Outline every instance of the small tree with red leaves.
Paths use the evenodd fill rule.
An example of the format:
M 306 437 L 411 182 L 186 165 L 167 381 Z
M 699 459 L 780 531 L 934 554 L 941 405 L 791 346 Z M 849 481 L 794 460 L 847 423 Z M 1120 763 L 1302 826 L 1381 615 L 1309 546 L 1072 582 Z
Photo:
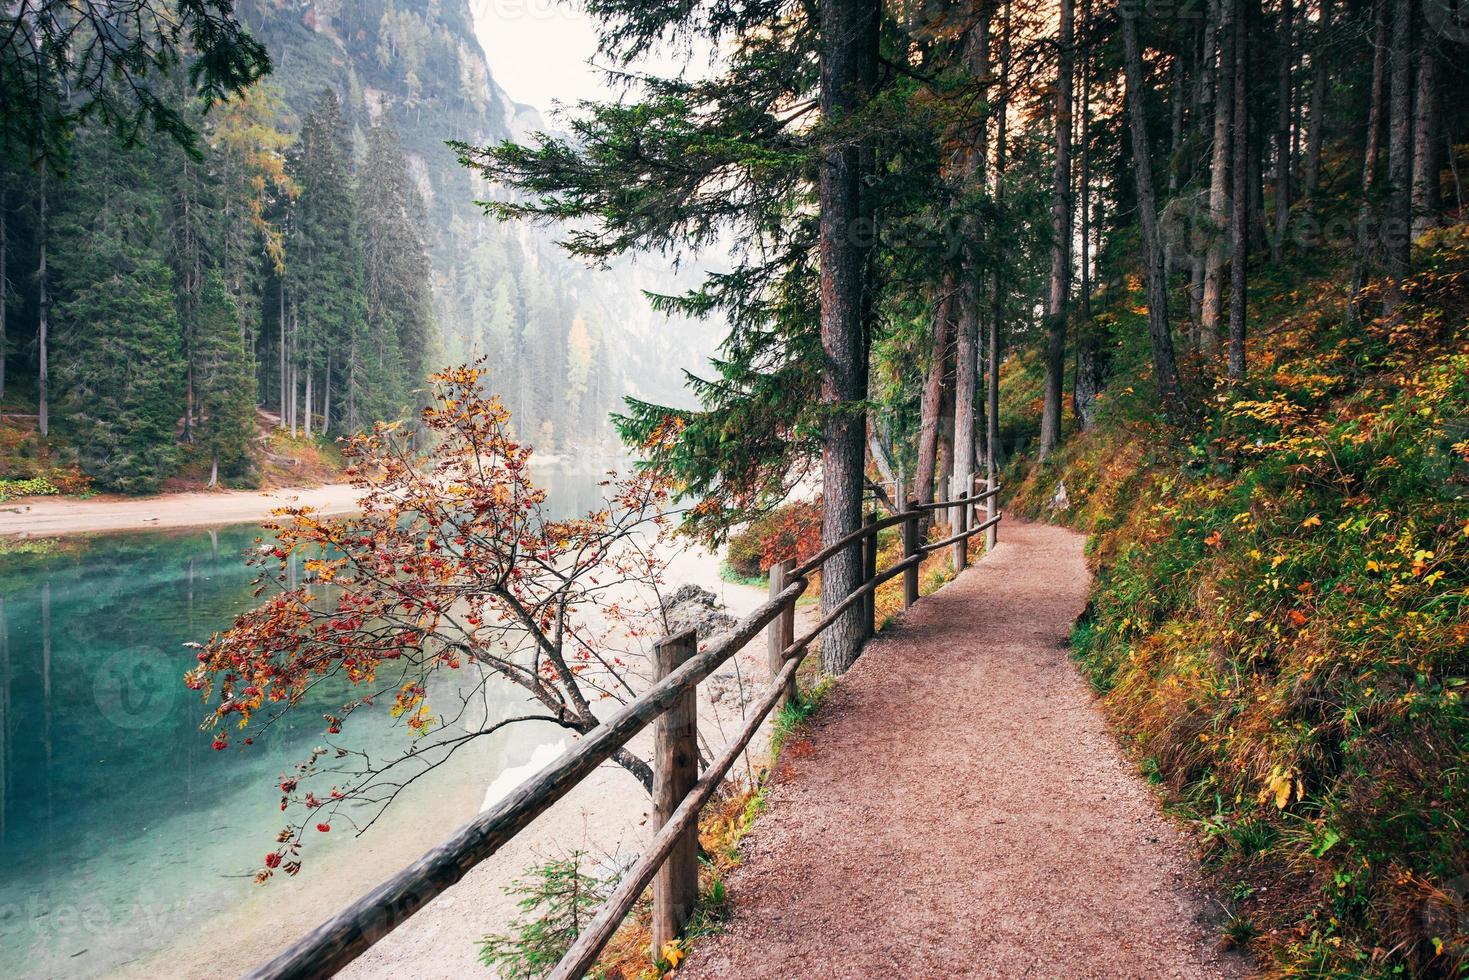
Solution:
M 252 561 L 260 566 L 256 595 L 269 597 L 199 649 L 197 666 L 186 679 L 214 707 L 204 726 L 222 750 L 237 730 L 246 744 L 331 678 L 346 678 L 351 695 L 325 717 L 325 742 L 280 781 L 281 810 L 295 812 L 256 877 L 263 881 L 278 869 L 295 874 L 308 827 L 325 832 L 339 819 L 362 831 L 408 786 L 474 740 L 517 722 L 540 721 L 583 734 L 598 726 L 594 702 L 633 696 L 633 655 L 647 637 L 662 633 L 658 588 L 669 557 L 668 482 L 648 474 L 607 481 L 605 507 L 578 519 L 553 519 L 528 473 L 532 450 L 511 437 L 509 414 L 497 399 L 482 394 L 480 370 L 464 365 L 432 377 L 432 397 L 422 416 L 428 450 L 414 450 L 395 424 L 381 424 L 347 443 L 348 473 L 360 495 L 360 515 L 328 519 L 304 507 L 279 509 Z M 409 736 L 401 755 L 385 760 L 348 748 L 338 737 L 355 714 L 381 704 Z M 520 687 L 535 708 L 522 714 L 470 723 L 470 701 L 496 676 Z M 446 711 L 428 703 L 430 678 L 463 667 L 476 672 Z M 624 750 L 614 759 L 651 791 L 652 773 L 645 761 Z M 292 562 L 299 562 L 305 577 L 293 585 Z
M 822 549 L 822 509 L 819 501 L 795 501 L 774 510 L 759 525 L 761 529 L 761 570 L 765 571 L 779 562 L 791 558 L 803 564 Z

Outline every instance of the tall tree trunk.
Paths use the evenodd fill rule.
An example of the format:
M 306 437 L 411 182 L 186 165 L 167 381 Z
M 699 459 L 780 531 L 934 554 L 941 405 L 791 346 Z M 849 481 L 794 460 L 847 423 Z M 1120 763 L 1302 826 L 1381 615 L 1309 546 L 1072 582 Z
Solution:
M 1170 94 L 1170 129 L 1168 183 L 1169 195 L 1176 194 L 1182 181 L 1180 153 L 1183 139 L 1185 104 L 1185 65 L 1184 56 L 1174 60 Z
M 1200 250 L 1191 256 L 1189 287 L 1189 296 L 1190 339 L 1195 346 L 1200 346 L 1202 335 L 1203 299 L 1205 286 L 1207 255 L 1206 250 Z
M 1222 0 L 1209 0 L 1201 27 L 1196 65 L 1196 89 L 1193 125 L 1198 131 L 1198 142 L 1206 147 L 1212 134 L 1215 72 L 1214 55 Z M 1202 345 L 1203 303 L 1208 254 L 1211 240 L 1206 231 L 1207 210 L 1201 212 L 1197 195 L 1193 195 L 1189 210 L 1190 266 L 1188 295 L 1190 324 L 1189 337 L 1195 349 Z M 1206 209 L 1208 203 L 1206 198 L 1202 203 Z
M 971 476 L 982 476 L 984 463 L 988 451 L 984 393 L 985 331 L 981 317 L 976 339 L 975 394 L 971 425 L 972 444 L 971 453 Z M 984 296 L 976 295 L 976 302 L 980 302 Z M 970 491 L 974 486 L 971 480 Z
M 287 423 L 287 362 L 286 299 L 285 281 L 283 276 L 279 282 L 279 352 L 278 384 L 279 392 L 279 425 L 284 428 Z
M 1307 126 L 1308 130 L 1303 179 L 1303 194 L 1308 198 L 1314 198 L 1319 182 L 1329 80 L 1328 68 L 1332 26 L 1333 0 L 1320 0 L 1320 16 L 1312 52 L 1312 77 Z
M 349 429 L 354 430 L 360 428 L 360 422 L 358 418 L 356 406 L 356 373 L 357 360 L 354 340 L 349 359 L 347 374 L 347 425 Z
M 185 155 L 181 185 L 182 226 L 180 247 L 183 254 L 180 259 L 183 272 L 179 299 L 182 310 L 182 344 L 185 367 L 185 392 L 182 439 L 186 443 L 194 442 L 194 428 L 196 409 L 195 386 L 196 331 L 195 317 L 199 284 L 198 251 L 193 220 L 194 162 Z
M 1169 150 L 1167 172 L 1167 194 L 1170 201 L 1174 199 L 1180 186 L 1181 176 L 1180 150 L 1182 143 L 1184 115 L 1184 65 L 1182 56 L 1174 59 L 1170 81 L 1168 101 L 1170 112 Z M 1173 282 L 1178 263 L 1179 250 L 1182 243 L 1176 234 L 1169 233 L 1165 240 L 1165 271 L 1169 284 Z
M 1175 421 L 1182 420 L 1188 412 L 1179 379 L 1168 316 L 1167 293 L 1162 245 L 1159 236 L 1144 93 L 1144 78 L 1140 45 L 1137 32 L 1137 10 L 1135 5 L 1123 3 L 1121 10 L 1126 92 L 1139 218 L 1147 264 L 1146 270 L 1149 332 L 1155 379 L 1164 410 Z
M 896 487 L 900 487 L 902 480 L 900 473 L 901 467 L 894 459 L 890 450 L 891 438 L 889 426 L 884 421 L 880 435 L 876 430 L 868 432 L 868 447 L 872 459 L 884 481 Z M 894 509 L 900 509 L 903 501 L 899 499 L 893 499 Z
M 940 435 L 944 375 L 948 358 L 955 286 L 953 277 L 950 273 L 943 279 L 942 290 L 932 328 L 932 357 L 920 402 L 920 433 L 913 494 L 920 504 L 933 502 Z
M 1214 89 L 1215 96 L 1209 196 L 1209 247 L 1206 259 L 1201 313 L 1200 346 L 1207 355 L 1218 351 L 1223 294 L 1224 267 L 1226 255 L 1225 238 L 1230 216 L 1228 169 L 1231 161 L 1232 89 L 1234 66 L 1235 0 L 1221 0 L 1218 37 L 1218 55 Z
M 303 397 L 303 433 L 306 438 L 310 438 L 313 431 L 312 415 L 314 406 L 313 397 L 313 387 L 314 371 L 307 367 Z
M 331 421 L 331 387 L 333 358 L 329 351 L 323 381 L 323 406 L 321 430 L 323 435 L 329 434 Z
M 965 277 L 966 281 L 960 299 L 960 313 L 956 332 L 952 472 L 961 479 L 976 471 L 975 456 L 976 384 L 979 331 L 977 275 L 972 269 Z
M 963 271 L 956 345 L 954 428 L 954 471 L 961 479 L 976 472 L 975 460 L 977 391 L 976 381 L 979 338 L 980 270 L 966 263 Z M 991 6 L 985 3 L 966 41 L 966 66 L 974 79 L 985 79 L 989 75 Z M 962 187 L 967 193 L 982 185 L 988 149 L 988 114 L 979 121 L 979 129 L 964 160 Z M 979 231 L 972 216 L 966 216 L 966 224 L 970 239 L 978 238 Z
M 1304 74 L 1305 46 L 1303 35 L 1306 28 L 1308 0 L 1301 0 L 1296 28 L 1293 33 L 1294 54 L 1291 81 L 1291 171 L 1292 203 L 1300 199 L 1298 172 L 1301 164 L 1304 108 Z
M 943 396 L 940 410 L 937 461 L 937 471 L 935 475 L 935 498 L 940 501 L 948 501 L 951 497 L 951 489 L 954 472 L 954 376 L 953 345 L 950 345 L 950 356 L 945 365 L 945 380 L 942 388 Z
M 1457 154 L 1453 141 L 1451 133 L 1445 131 L 1446 147 L 1443 148 L 1447 151 L 1446 157 L 1454 190 L 1455 209 L 1457 214 L 1461 219 L 1465 213 L 1465 207 L 1463 185 L 1458 165 Z
M 1292 71 L 1295 59 L 1293 0 L 1281 0 L 1281 21 L 1278 39 L 1279 49 L 1277 96 L 1274 226 L 1270 249 L 1272 261 L 1280 262 L 1289 226 L 1291 199 L 1293 92 Z
M 1074 0 L 1060 0 L 1060 15 L 1055 102 L 1055 134 L 1052 205 L 1052 249 L 1048 299 L 1046 308 L 1047 336 L 1045 368 L 1046 374 L 1038 453 L 1043 460 L 1059 443 L 1062 423 L 1062 403 L 1071 265 L 1071 221 L 1072 217 L 1070 151 L 1072 120 L 1071 108 L 1074 49 Z
M 1440 139 L 1440 99 L 1439 94 L 1440 58 L 1429 32 L 1425 28 L 1420 44 L 1415 105 L 1412 194 L 1412 234 L 1415 239 L 1429 229 L 1439 224 L 1442 210 Z
M 1092 50 L 1091 0 L 1082 0 L 1082 36 L 1086 38 L 1080 66 L 1081 137 L 1080 142 L 1080 218 L 1081 222 L 1079 276 L 1080 282 L 1080 309 L 1076 344 L 1077 354 L 1074 387 L 1075 410 L 1083 428 L 1090 428 L 1094 423 L 1097 397 L 1102 387 L 1103 368 L 1099 337 L 1091 316 L 1091 213 L 1090 91 Z M 1181 138 L 1182 118 L 1176 110 L 1174 118 L 1175 141 Z M 1177 178 L 1178 167 L 1171 169 L 1171 181 Z M 1181 85 L 1181 71 L 1174 76 L 1176 84 Z
M 1377 250 L 1377 218 L 1376 183 L 1381 140 L 1388 35 L 1387 0 L 1375 0 L 1375 25 L 1373 37 L 1374 56 L 1369 96 L 1369 106 L 1364 148 L 1361 197 L 1356 233 L 1356 253 L 1350 289 L 1349 315 L 1354 321 L 1362 318 L 1361 295 L 1366 286 L 1369 271 L 1375 264 L 1374 257 Z
M 1264 248 L 1268 245 L 1270 234 L 1266 220 L 1264 186 L 1264 178 L 1266 171 L 1265 157 L 1267 152 L 1267 127 L 1264 119 L 1256 117 L 1257 110 L 1264 108 L 1252 103 L 1247 106 L 1247 118 L 1243 128 L 1236 124 L 1236 138 L 1245 138 L 1248 148 L 1247 161 L 1249 210 L 1248 239 L 1250 247 Z M 1252 7 L 1248 2 L 1240 15 L 1257 23 L 1260 18 L 1248 18 Z M 1236 41 L 1242 36 L 1248 37 L 1248 25 L 1243 36 L 1237 32 Z
M 1270 155 L 1271 134 L 1274 128 L 1257 93 L 1251 93 L 1247 105 L 1246 123 L 1241 124 L 1237 118 L 1234 124 L 1235 139 L 1246 139 L 1248 150 L 1247 157 L 1249 216 L 1247 249 L 1268 249 L 1273 221 L 1267 221 L 1265 189 L 1267 173 L 1272 169 L 1266 158 Z M 1249 37 L 1259 35 L 1265 22 L 1264 0 L 1244 0 L 1237 9 L 1235 44 L 1244 39 L 1248 56 L 1244 62 L 1246 72 L 1264 72 L 1273 68 L 1264 57 L 1249 47 Z M 1242 61 L 1236 56 L 1236 72 Z
M 872 215 L 863 188 L 864 172 L 872 166 L 871 149 L 849 141 L 824 147 L 819 173 L 819 247 L 821 274 L 821 336 L 824 356 L 821 398 L 829 413 L 823 425 L 823 541 L 829 545 L 858 529 L 861 521 L 865 420 L 858 407 L 867 397 L 869 235 L 863 233 Z M 823 119 L 842 119 L 862 110 L 876 88 L 881 5 L 873 0 L 820 0 L 820 101 Z M 855 602 L 832 626 L 821 644 L 825 670 L 839 674 L 851 666 L 861 648 L 863 611 Z M 822 607 L 828 613 L 860 585 L 863 573 L 860 548 L 847 548 L 823 565 Z
M 1080 38 L 1081 59 L 1079 67 L 1079 136 L 1078 141 L 1080 174 L 1079 179 L 1080 248 L 1078 276 L 1079 281 L 1080 315 L 1084 322 L 1090 319 L 1091 267 L 1090 216 L 1091 196 L 1091 112 L 1090 91 L 1094 36 L 1090 0 L 1082 0 Z
M 1227 377 L 1236 382 L 1243 379 L 1245 374 L 1245 343 L 1247 304 L 1248 231 L 1245 224 L 1245 213 L 1240 204 L 1247 192 L 1246 186 L 1249 118 L 1247 0 L 1238 0 L 1235 34 L 1235 69 L 1233 83 L 1234 148 L 1232 195 L 1235 201 L 1231 226 L 1231 286 Z M 1286 132 L 1284 161 L 1288 167 L 1289 136 Z
M 1387 211 L 1382 226 L 1387 278 L 1383 292 L 1383 314 L 1389 316 L 1397 311 L 1403 300 L 1403 282 L 1410 273 L 1411 252 L 1413 147 L 1412 134 L 1412 93 L 1413 83 L 1412 60 L 1412 40 L 1415 3 L 1411 0 L 1393 0 L 1392 34 L 1389 55 L 1390 76 Z
M 48 201 L 49 195 L 48 178 L 43 169 L 40 177 L 38 219 L 37 231 L 38 241 L 38 260 L 36 276 L 38 303 L 38 373 L 37 377 L 38 395 L 38 429 L 42 437 L 49 436 L 49 370 L 48 359 L 50 298 L 47 269 L 48 233 Z
M 986 347 L 989 359 L 986 392 L 986 413 L 987 435 L 986 473 L 989 484 L 993 486 L 1003 461 L 999 419 L 999 387 L 1001 355 L 1001 322 L 1003 310 L 1002 274 L 997 262 L 992 285 L 991 306 Z M 1005 197 L 1004 177 L 1007 165 L 1007 140 L 1011 55 L 1011 0 L 1005 0 L 1004 9 L 1000 98 L 996 113 L 996 149 L 994 195 L 996 202 L 1002 204 Z
M 288 404 L 290 417 L 289 425 L 292 438 L 296 438 L 298 433 L 297 396 L 298 392 L 299 332 L 299 316 L 296 304 L 293 299 L 291 317 L 291 335 L 289 365 L 290 383 Z
M 8 196 L 4 185 L 0 183 L 0 399 L 4 398 L 6 375 L 6 356 L 8 351 L 6 325 L 7 303 L 9 291 L 9 281 L 7 277 L 8 227 Z

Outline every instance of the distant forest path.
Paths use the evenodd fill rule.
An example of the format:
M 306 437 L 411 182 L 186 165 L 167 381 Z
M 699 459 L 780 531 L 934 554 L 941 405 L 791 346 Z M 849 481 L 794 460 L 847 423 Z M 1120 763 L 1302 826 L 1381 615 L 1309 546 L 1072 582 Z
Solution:
M 727 932 L 696 943 L 679 979 L 775 977 L 829 978 L 984 977 L 1233 977 L 1249 972 L 1244 959 L 1218 951 L 1220 915 L 1205 895 L 1186 845 L 1121 752 L 1067 650 L 1070 627 L 1085 605 L 1088 588 L 1082 536 L 1057 527 L 1006 521 L 996 550 L 872 642 L 818 714 L 811 737 L 786 747 L 771 792 L 771 808 L 747 839 L 745 861 L 728 882 L 733 909 Z

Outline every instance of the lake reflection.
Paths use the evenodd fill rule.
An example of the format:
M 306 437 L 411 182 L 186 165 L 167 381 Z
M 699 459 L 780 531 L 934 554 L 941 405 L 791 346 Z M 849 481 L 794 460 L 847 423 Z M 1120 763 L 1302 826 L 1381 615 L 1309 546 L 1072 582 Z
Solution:
M 257 889 L 248 880 L 283 823 L 272 784 L 322 738 L 321 712 L 340 705 L 345 687 L 317 694 L 320 710 L 296 710 L 252 747 L 215 752 L 199 727 L 204 705 L 180 680 L 195 658 L 182 643 L 203 640 L 251 604 L 252 571 L 241 558 L 260 532 L 254 525 L 175 534 L 155 532 L 63 541 L 47 554 L 0 556 L 0 976 L 93 976 L 161 948 Z M 527 763 L 537 748 L 561 737 L 548 729 L 516 726 L 474 743 L 394 805 L 407 813 L 431 803 L 448 782 L 472 782 L 477 795 L 504 769 Z M 578 473 L 562 468 L 537 472 L 557 515 L 583 512 L 598 505 L 601 468 Z M 409 741 L 404 728 L 388 723 L 386 708 L 355 714 L 341 744 L 394 755 Z M 350 832 L 312 840 L 305 876 L 330 873 L 333 854 L 340 862 L 354 845 Z M 513 712 L 525 704 L 522 694 L 497 684 L 486 693 L 490 713 Z M 472 685 L 480 679 L 467 669 L 442 683 Z M 447 706 L 454 692 L 443 686 L 429 695 Z M 226 937 L 204 935 L 199 942 L 229 942 Z M 367 835 L 393 833 L 391 823 Z

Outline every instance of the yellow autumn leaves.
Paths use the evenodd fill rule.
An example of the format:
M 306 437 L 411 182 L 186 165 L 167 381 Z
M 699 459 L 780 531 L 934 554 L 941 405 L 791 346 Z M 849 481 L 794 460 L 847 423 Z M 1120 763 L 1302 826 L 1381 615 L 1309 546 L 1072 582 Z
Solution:
M 1304 799 L 1305 793 L 1301 779 L 1292 769 L 1281 766 L 1274 766 L 1264 781 L 1264 785 L 1258 796 L 1259 802 L 1273 801 L 1277 809 L 1284 809 L 1290 802 L 1293 795 L 1296 800 Z

